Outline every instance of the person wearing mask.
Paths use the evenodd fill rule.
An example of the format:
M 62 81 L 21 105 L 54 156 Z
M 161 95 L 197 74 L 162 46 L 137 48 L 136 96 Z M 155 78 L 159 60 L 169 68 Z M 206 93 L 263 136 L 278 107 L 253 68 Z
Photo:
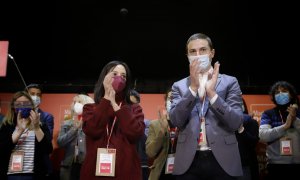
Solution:
M 176 150 L 173 174 L 177 175 L 176 180 L 182 180 L 214 179 L 227 180 L 235 179 L 239 176 L 242 176 L 242 167 L 239 153 L 238 144 L 235 134 L 243 122 L 242 101 L 242 93 L 238 82 L 235 77 L 224 74 L 219 74 L 219 69 L 220 65 L 217 61 L 212 68 L 212 59 L 216 53 L 211 40 L 207 35 L 200 33 L 196 33 L 189 38 L 186 44 L 187 55 L 189 62 L 189 77 L 183 79 L 173 83 L 172 88 L 172 101 L 170 113 L 170 118 L 173 125 L 179 128 L 179 133 Z
M 80 173 L 81 165 L 84 160 L 86 152 L 85 135 L 82 130 L 82 118 L 83 106 L 88 103 L 94 103 L 94 100 L 90 97 L 86 95 L 82 94 L 77 94 L 79 95 L 74 96 L 71 106 L 71 119 L 65 120 L 60 129 L 59 135 L 57 139 L 57 143 L 59 147 L 64 149 L 64 157 L 61 163 L 60 174 L 60 180 L 76 180 L 80 178 Z
M 86 136 L 86 156 L 82 166 L 80 180 L 112 179 L 121 180 L 127 179 L 134 180 L 141 180 L 142 174 L 140 160 L 136 147 L 139 139 L 141 138 L 144 133 L 145 126 L 144 121 L 144 114 L 141 107 L 138 103 L 133 103 L 130 101 L 131 79 L 130 69 L 126 63 L 121 61 L 112 61 L 104 66 L 95 85 L 94 96 L 95 104 L 84 104 L 82 118 L 83 122 L 82 129 Z
M 50 113 L 43 111 L 40 107 L 40 105 L 42 101 L 42 89 L 41 85 L 33 83 L 31 84 L 29 84 L 25 89 L 31 97 L 34 103 L 34 105 L 36 109 L 40 115 L 41 122 L 46 124 L 48 127 L 51 134 L 51 141 L 53 137 L 54 121 L 54 116 Z
M 249 115 L 245 100 L 243 98 L 243 116 L 244 116 L 242 125 L 236 133 L 237 138 L 238 142 L 239 150 L 241 158 L 243 170 L 243 176 L 239 177 L 238 180 L 258 180 L 259 178 L 259 171 L 257 155 L 256 151 L 256 147 L 259 141 L 259 127 L 258 122 Z
M 145 148 L 145 144 L 148 134 L 149 127 L 150 121 L 149 119 L 144 119 L 145 127 L 145 131 L 143 135 L 139 140 L 137 144 L 137 150 L 139 154 L 141 163 L 142 173 L 142 180 L 148 180 L 149 174 L 149 163 Z M 132 103 L 140 103 L 140 96 L 138 92 L 134 89 L 133 88 L 130 92 L 130 99 Z
M 160 118 L 157 120 L 153 120 L 150 122 L 149 133 L 146 143 L 146 152 L 150 159 L 154 159 L 152 166 L 150 167 L 151 171 L 150 170 L 149 180 L 159 180 L 157 179 L 166 180 L 175 180 L 175 176 L 172 175 L 172 171 L 174 166 L 174 154 L 176 151 L 176 145 L 178 130 L 171 122 L 168 114 L 170 109 L 171 95 L 171 89 L 169 89 L 165 95 L 165 105 L 166 111 L 165 109 L 160 113 Z
M 50 154 L 52 152 L 53 148 L 51 141 L 50 133 L 47 125 L 40 122 L 40 116 L 34 107 L 34 103 L 31 98 L 30 95 L 23 91 L 19 91 L 14 94 L 10 103 L 9 109 L 3 123 L 0 128 L 0 152 L 1 156 L 0 167 L 0 180 L 17 180 L 21 179 L 32 180 L 38 180 L 43 179 L 47 173 L 47 167 L 44 161 L 43 157 Z
M 286 81 L 277 81 L 272 85 L 269 93 L 272 101 L 274 102 L 275 106 L 274 108 L 267 110 L 262 113 L 261 118 L 259 132 L 259 136 L 261 141 L 267 143 L 266 155 L 267 157 L 267 179 L 280 179 L 282 178 L 287 179 L 296 177 L 299 175 L 300 163 L 300 121 L 299 100 L 297 93 L 293 85 Z
M 25 89 L 31 97 L 34 103 L 34 106 L 37 111 L 40 115 L 40 119 L 41 123 L 46 124 L 49 129 L 50 132 L 51 142 L 53 138 L 54 120 L 54 116 L 50 113 L 43 111 L 40 107 L 42 96 L 42 89 L 41 85 L 33 83 L 31 84 L 29 84 Z M 47 166 L 48 172 L 45 178 L 50 180 L 51 178 L 52 180 L 53 169 L 51 160 L 49 155 L 48 155 L 44 157 L 45 162 Z

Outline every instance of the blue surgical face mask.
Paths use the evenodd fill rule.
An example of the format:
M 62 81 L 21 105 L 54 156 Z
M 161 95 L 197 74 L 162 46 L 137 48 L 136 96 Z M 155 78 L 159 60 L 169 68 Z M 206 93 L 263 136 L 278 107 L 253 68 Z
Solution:
M 15 108 L 15 112 L 18 114 L 19 111 L 21 111 L 21 118 L 28 118 L 30 115 L 30 111 L 33 109 L 31 108 L 24 107 L 22 108 Z
M 275 95 L 275 99 L 276 103 L 280 105 L 284 105 L 290 102 L 289 93 L 285 92 L 281 92 L 283 93 L 279 93 Z
M 190 56 L 188 56 L 189 61 L 191 64 L 193 60 L 198 60 L 200 62 L 199 66 L 201 74 L 202 73 L 203 73 L 207 71 L 208 71 L 211 66 L 211 62 L 208 54 L 204 54 L 206 55 Z

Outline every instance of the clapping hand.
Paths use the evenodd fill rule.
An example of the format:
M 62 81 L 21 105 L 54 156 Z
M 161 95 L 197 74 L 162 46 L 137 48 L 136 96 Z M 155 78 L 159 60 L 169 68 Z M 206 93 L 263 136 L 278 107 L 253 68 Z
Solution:
M 36 112 L 35 110 L 31 110 L 29 118 L 31 121 L 31 128 L 34 129 L 38 129 L 40 124 L 40 113 Z
M 82 126 L 83 121 L 79 119 L 76 118 L 74 121 L 74 126 L 76 129 L 80 129 Z
M 205 87 L 206 89 L 207 94 L 209 97 L 210 98 L 214 97 L 214 96 L 216 93 L 215 88 L 216 86 L 219 73 L 219 69 L 220 65 L 219 62 L 216 62 L 214 65 L 213 73 L 208 75 L 208 80 Z
M 18 129 L 22 132 L 26 129 L 28 123 L 28 119 L 24 118 L 21 117 L 21 111 L 19 111 L 17 115 L 17 125 Z
M 196 60 L 195 60 L 191 62 L 189 66 L 190 68 L 190 80 L 191 82 L 190 87 L 194 92 L 198 92 L 196 91 L 198 90 L 200 86 L 199 81 L 200 68 L 199 67 L 200 62 Z
M 285 127 L 284 125 L 285 129 L 286 129 L 290 128 L 290 127 L 295 119 L 296 119 L 296 112 L 298 108 L 298 105 L 296 104 L 292 104 L 294 105 L 290 105 L 287 109 L 287 110 L 289 113 L 287 117 L 287 119 L 285 123 Z
M 104 98 L 110 101 L 112 104 L 115 103 L 115 95 L 116 93 L 114 89 L 113 88 L 112 84 L 113 80 L 113 76 L 114 76 L 113 72 L 109 72 L 111 73 L 108 73 L 105 77 L 103 81 L 104 90 L 105 90 Z

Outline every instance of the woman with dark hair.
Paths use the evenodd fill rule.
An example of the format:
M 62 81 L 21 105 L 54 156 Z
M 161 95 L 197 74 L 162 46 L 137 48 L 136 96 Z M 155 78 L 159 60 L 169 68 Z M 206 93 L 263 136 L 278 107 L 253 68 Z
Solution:
M 261 117 L 261 120 L 259 132 L 260 140 L 263 142 L 267 143 L 267 148 L 266 152 L 267 158 L 267 167 L 268 173 L 267 175 L 268 179 L 283 178 L 287 179 L 293 177 L 298 176 L 298 172 L 300 168 L 300 112 L 298 108 L 299 104 L 299 100 L 295 88 L 291 84 L 285 81 L 278 81 L 271 87 L 270 94 L 271 98 L 275 105 L 275 107 L 271 109 L 264 111 Z
M 36 180 L 45 179 L 47 171 L 47 168 L 43 157 L 50 154 L 53 149 L 51 141 L 51 136 L 47 125 L 40 122 L 40 116 L 34 107 L 34 103 L 29 94 L 23 91 L 19 91 L 13 95 L 8 111 L 0 128 L 0 152 L 1 156 L 0 167 L 0 180 L 16 180 L 20 179 L 29 180 Z
M 142 175 L 139 156 L 136 148 L 136 144 L 143 134 L 145 129 L 144 116 L 141 106 L 137 103 L 132 103 L 130 100 L 130 91 L 131 87 L 130 80 L 131 76 L 129 68 L 124 62 L 116 61 L 112 61 L 105 65 L 95 86 L 94 93 L 95 104 L 84 104 L 82 117 L 83 123 L 82 129 L 86 135 L 86 156 L 81 169 L 81 180 L 106 179 L 115 179 L 122 180 L 126 179 L 131 180 L 140 180 Z

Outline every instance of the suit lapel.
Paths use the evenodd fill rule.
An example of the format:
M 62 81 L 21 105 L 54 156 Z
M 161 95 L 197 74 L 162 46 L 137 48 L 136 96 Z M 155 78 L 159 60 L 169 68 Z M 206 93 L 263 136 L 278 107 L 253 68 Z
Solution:
M 204 110 L 203 111 L 204 115 L 206 115 L 209 105 L 209 100 L 210 102 L 209 98 L 205 98 Z M 219 74 L 218 76 L 217 83 L 215 89 L 217 93 L 217 89 L 220 83 L 221 79 L 221 75 Z

